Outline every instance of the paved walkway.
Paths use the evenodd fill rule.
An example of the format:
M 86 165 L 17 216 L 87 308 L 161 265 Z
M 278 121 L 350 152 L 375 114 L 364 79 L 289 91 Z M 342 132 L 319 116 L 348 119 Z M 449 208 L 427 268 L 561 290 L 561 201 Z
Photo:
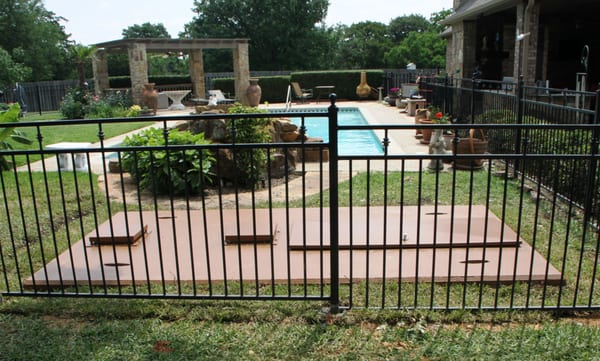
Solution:
M 370 124 L 414 124 L 414 117 L 410 117 L 404 112 L 400 112 L 399 109 L 377 101 L 341 101 L 336 104 L 340 107 L 358 107 L 364 116 Z M 390 131 L 388 135 L 390 142 L 388 150 L 389 154 L 397 155 L 402 154 L 428 154 L 428 147 L 420 143 L 414 136 L 414 130 L 402 130 L 400 131 Z M 186 115 L 193 112 L 193 108 L 189 107 L 184 110 L 176 111 L 160 110 L 155 118 L 158 122 L 148 127 L 163 127 L 163 122 L 158 120 L 162 116 Z M 93 172 L 99 174 L 104 172 L 103 158 L 101 153 L 90 153 L 90 161 Z M 142 130 L 138 129 L 132 132 L 108 139 L 104 141 L 104 146 L 109 147 L 121 144 L 126 137 Z M 329 106 L 328 102 L 313 103 L 293 104 L 291 109 L 313 108 L 321 108 L 325 109 Z M 45 160 L 45 170 L 50 171 L 57 171 L 57 160 L 51 157 Z M 419 170 L 419 165 L 417 161 L 407 161 L 404 165 L 404 170 Z M 371 170 L 383 170 L 383 162 L 375 161 L 370 161 Z M 366 168 L 366 161 L 356 161 L 352 163 L 355 170 Z M 41 171 L 43 162 L 39 161 L 31 164 L 32 171 Z M 348 162 L 340 162 L 339 169 L 343 171 L 348 169 Z M 318 164 L 307 164 L 307 172 L 313 168 L 318 169 Z M 400 166 L 400 162 L 390 162 L 391 170 Z M 269 104 L 270 108 L 282 108 L 284 104 Z M 382 140 L 384 135 L 382 131 L 375 131 L 376 135 Z M 100 148 L 99 143 L 92 143 L 90 148 Z M 172 120 L 167 126 L 174 126 L 177 122 Z M 19 170 L 27 170 L 26 165 Z

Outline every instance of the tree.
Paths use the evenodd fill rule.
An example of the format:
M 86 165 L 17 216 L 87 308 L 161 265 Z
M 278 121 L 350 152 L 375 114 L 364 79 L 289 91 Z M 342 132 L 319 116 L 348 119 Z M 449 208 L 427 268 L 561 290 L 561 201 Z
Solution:
M 386 25 L 378 22 L 367 21 L 354 24 L 345 28 L 341 26 L 342 35 L 339 37 L 340 41 L 337 46 L 338 57 L 337 61 L 338 67 L 355 69 L 362 68 L 380 68 L 384 67 L 384 55 L 387 50 L 392 47 L 393 43 L 388 33 L 388 29 Z
M 22 64 L 16 63 L 14 61 L 8 52 L 1 48 L 0 49 L 0 89 L 8 89 L 12 87 L 16 82 L 21 82 L 30 77 L 31 72 L 31 68 L 28 67 Z
M 415 63 L 418 68 L 445 68 L 445 59 L 446 43 L 444 39 L 440 38 L 438 32 L 428 31 L 422 33 L 416 32 L 412 32 L 398 45 L 389 50 L 385 55 L 385 61 L 389 67 L 405 68 L 408 63 Z
M 259 70 L 305 69 L 306 65 L 314 63 L 311 56 L 323 46 L 328 46 L 322 43 L 323 34 L 316 26 L 322 22 L 326 15 L 329 0 L 194 0 L 194 11 L 197 15 L 192 22 L 185 25 L 184 36 L 195 38 L 247 38 L 251 39 L 249 52 L 251 69 Z M 214 61 L 219 61 L 223 64 L 231 64 L 231 54 L 226 55 L 228 60 L 223 55 L 213 51 L 207 53 L 217 54 Z M 205 62 L 207 70 L 214 71 L 213 66 L 219 66 L 208 62 L 212 60 L 207 55 Z
M 0 45 L 11 57 L 13 62 L 32 69 L 26 80 L 45 80 L 62 79 L 72 70 L 68 65 L 67 57 L 68 37 L 60 23 L 63 18 L 57 16 L 44 8 L 43 3 L 39 0 L 1 0 L 0 5 L 0 35 Z
M 162 23 L 154 24 L 147 22 L 140 25 L 136 24 L 130 26 L 122 31 L 123 39 L 146 38 L 165 38 L 167 39 L 172 38 Z
M 438 12 L 431 14 L 430 21 L 432 24 L 432 30 L 434 31 L 441 32 L 444 30 L 445 26 L 440 24 L 440 22 L 450 15 L 451 13 L 452 15 L 452 10 L 450 9 L 445 9 L 447 10 L 442 10 Z
M 419 32 L 421 33 L 427 31 L 432 30 L 433 25 L 424 17 L 421 15 L 413 14 L 411 15 L 398 17 L 392 20 L 389 25 L 389 31 L 392 38 L 395 43 L 399 43 L 407 37 L 410 32 Z
M 75 65 L 76 65 L 79 82 L 79 86 L 82 88 L 85 88 L 85 67 L 91 60 L 94 56 L 97 50 L 94 46 L 85 46 L 81 44 L 77 44 L 69 48 L 70 52 L 73 57 Z

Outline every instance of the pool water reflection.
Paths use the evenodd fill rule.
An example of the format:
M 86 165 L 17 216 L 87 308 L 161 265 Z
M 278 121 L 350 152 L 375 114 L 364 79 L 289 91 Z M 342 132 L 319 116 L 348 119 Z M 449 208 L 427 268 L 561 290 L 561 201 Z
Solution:
M 338 149 L 340 155 L 378 155 L 383 154 L 383 147 L 380 140 L 372 130 L 346 130 L 338 132 Z M 315 117 L 305 118 L 306 134 L 312 138 L 316 137 L 321 138 L 327 142 L 329 138 L 328 129 L 328 118 L 326 117 Z M 341 125 L 366 125 L 368 123 L 358 108 L 354 107 L 340 107 L 338 114 L 338 123 Z M 300 126 L 301 118 L 291 118 L 291 120 L 296 125 Z M 298 112 L 307 111 L 313 111 L 316 109 L 299 109 Z

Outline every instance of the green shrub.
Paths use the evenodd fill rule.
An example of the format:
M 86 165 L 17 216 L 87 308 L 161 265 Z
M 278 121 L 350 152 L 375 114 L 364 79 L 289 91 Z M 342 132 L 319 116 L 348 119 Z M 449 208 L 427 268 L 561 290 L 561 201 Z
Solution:
M 131 106 L 130 106 L 125 115 L 127 117 L 136 117 L 140 116 L 142 108 L 138 105 L 133 105 Z
M 356 87 L 360 84 L 361 70 L 350 70 L 348 71 L 317 71 L 295 72 L 288 76 L 278 76 L 260 77 L 259 81 L 262 91 L 261 102 L 284 102 L 287 94 L 287 87 L 292 82 L 298 82 L 302 88 L 312 89 L 316 97 L 315 87 L 321 85 L 334 85 L 336 94 L 339 99 L 360 99 L 356 93 Z M 219 89 L 226 93 L 235 94 L 234 78 L 217 78 L 212 81 L 211 87 L 214 89 Z M 383 85 L 384 81 L 384 72 L 381 70 L 366 70 L 367 82 L 373 89 Z M 239 99 L 240 95 L 236 94 Z
M 60 106 L 60 112 L 64 119 L 83 119 L 87 113 L 85 108 L 87 104 L 86 94 L 87 94 L 86 90 L 79 87 L 75 87 L 67 91 Z
M 148 82 L 151 83 L 155 83 L 156 86 L 163 85 L 186 84 L 191 83 L 191 79 L 190 75 L 154 75 L 149 77 Z M 109 78 L 109 86 L 112 88 L 131 88 L 131 81 L 130 76 L 114 76 Z
M 109 105 L 113 107 L 123 108 L 127 108 L 132 107 L 133 103 L 130 89 L 123 90 L 119 90 L 107 93 L 102 97 L 105 102 Z
M 201 194 L 206 185 L 212 182 L 211 168 L 216 160 L 208 149 L 165 150 L 140 150 L 124 152 L 122 160 L 123 169 L 127 170 L 138 182 L 142 189 L 150 190 L 158 194 L 190 195 Z M 140 147 L 165 145 L 165 138 L 162 129 L 152 128 L 128 137 L 124 140 L 124 145 Z M 193 134 L 188 131 L 179 131 L 175 129 L 169 132 L 168 145 L 201 145 L 209 143 L 204 139 L 204 133 Z
M 103 99 L 97 97 L 93 97 L 88 103 L 88 104 L 85 108 L 86 118 L 90 118 L 94 119 L 99 118 L 111 118 L 115 116 L 115 112 L 116 108 L 115 108 L 110 105 Z
M 14 141 L 23 144 L 32 144 L 32 141 L 28 138 L 26 134 L 19 130 L 14 128 L 2 128 L 0 131 L 0 151 L 14 149 L 9 141 Z M 0 123 L 14 123 L 18 122 L 21 109 L 19 103 L 15 103 L 6 110 L 0 110 Z M 8 170 L 11 164 L 4 156 L 0 154 L 0 170 Z
M 109 93 L 101 97 L 91 94 L 84 88 L 76 87 L 68 90 L 64 97 L 60 107 L 60 111 L 64 119 L 77 119 L 90 118 L 95 119 L 102 118 L 123 117 L 127 114 L 127 110 L 132 104 L 131 96 L 129 91 L 118 91 Z
M 286 101 L 287 88 L 290 83 L 290 76 L 266 76 L 264 77 L 259 77 L 258 85 L 260 86 L 262 91 L 261 102 L 269 102 L 273 103 Z M 234 78 L 217 78 L 212 80 L 211 89 L 220 89 L 225 93 L 234 94 L 239 99 L 241 95 L 235 94 Z
M 358 100 L 359 98 L 356 92 L 356 87 L 360 84 L 361 70 L 345 70 L 343 71 L 315 71 L 295 72 L 291 73 L 290 77 L 292 82 L 298 82 L 302 88 L 314 89 L 316 86 L 325 85 L 331 85 L 335 86 L 335 92 L 338 99 Z M 365 70 L 367 78 L 367 82 L 373 89 L 384 85 L 384 74 L 383 70 Z
M 234 153 L 238 176 L 237 183 L 242 186 L 252 187 L 259 182 L 264 172 L 267 162 L 266 149 L 234 149 Z M 229 137 L 231 142 L 240 143 L 269 143 L 271 139 L 269 131 L 270 120 L 267 118 L 241 118 L 243 119 L 228 120 L 227 127 L 230 131 Z M 228 109 L 228 113 L 233 114 L 265 113 L 267 111 L 254 107 L 243 106 L 239 103 Z M 235 121 L 234 126 L 230 125 L 232 121 Z M 235 134 L 231 134 L 233 129 L 235 129 Z

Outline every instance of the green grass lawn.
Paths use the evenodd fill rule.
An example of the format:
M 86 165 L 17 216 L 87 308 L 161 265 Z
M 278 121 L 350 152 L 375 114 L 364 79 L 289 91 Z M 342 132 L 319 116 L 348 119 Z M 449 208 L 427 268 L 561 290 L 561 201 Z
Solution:
M 41 127 L 42 147 L 52 144 L 63 142 L 87 142 L 94 143 L 99 141 L 99 127 L 95 120 L 91 119 L 89 124 L 63 126 L 63 125 Z M 110 138 L 122 134 L 153 124 L 155 121 L 145 121 L 141 122 L 136 122 L 105 124 L 101 125 L 104 139 Z M 15 150 L 39 149 L 38 136 L 37 128 L 28 127 L 18 128 L 25 133 L 29 138 L 35 142 L 31 145 L 25 145 L 13 142 L 12 144 Z M 46 112 L 41 115 L 37 113 L 32 114 L 30 113 L 20 119 L 24 121 L 56 120 L 61 118 L 60 112 Z M 24 156 L 19 156 L 15 158 L 15 165 L 20 166 L 26 164 L 28 159 Z M 30 161 L 36 161 L 41 158 L 35 155 L 30 157 Z
M 597 360 L 597 346 L 600 342 L 599 314 L 577 314 L 578 318 L 561 318 L 549 312 L 497 312 L 353 309 L 334 317 L 321 311 L 326 304 L 319 302 L 192 301 L 5 297 L 0 304 L 0 360 L 241 360 L 306 360 L 317 359 L 346 360 L 365 359 L 452 360 L 461 359 L 482 360 Z M 501 213 L 500 200 L 507 196 L 506 220 L 513 227 L 520 214 L 523 236 L 530 241 L 534 234 L 542 240 L 552 233 L 557 240 L 566 235 L 564 215 L 556 216 L 554 229 L 545 226 L 551 214 L 543 207 L 536 216 L 534 200 L 519 199 L 518 181 L 487 177 L 485 172 L 476 173 L 460 172 L 454 181 L 451 173 L 437 175 L 413 173 L 400 174 L 389 173 L 388 184 L 403 184 L 404 190 L 398 187 L 385 198 L 380 190 L 386 180 L 382 174 L 361 174 L 340 185 L 340 203 L 348 205 L 350 193 L 356 205 L 396 204 L 401 199 L 407 204 L 417 204 L 419 183 L 422 187 L 421 199 L 430 202 L 435 198 L 443 205 L 456 196 L 458 203 L 482 203 L 489 189 L 492 210 L 497 214 Z M 47 212 L 39 212 L 42 234 L 48 236 L 55 230 L 60 250 L 68 246 L 65 228 L 69 224 L 72 239 L 79 239 L 78 219 L 82 216 L 85 232 L 93 228 L 96 215 L 101 223 L 107 217 L 105 213 L 93 213 L 93 208 L 106 209 L 107 199 L 98 196 L 97 179 L 85 173 L 60 178 L 58 173 L 52 173 L 44 180 L 41 174 L 33 174 L 35 195 L 27 177 L 18 180 L 24 193 L 9 192 L 8 207 L 14 207 L 19 197 L 39 210 L 47 210 L 44 189 L 49 188 L 51 202 L 64 203 L 68 208 L 53 207 L 55 223 L 49 224 Z M 460 305 L 464 296 L 476 305 L 481 290 L 478 285 L 469 285 L 465 293 L 459 284 L 449 292 L 452 305 Z M 417 294 L 420 304 L 426 304 L 433 291 L 436 303 L 446 297 L 445 288 L 432 288 L 423 283 Z M 523 303 L 524 294 L 529 293 L 533 301 L 538 302 L 542 289 L 522 284 L 515 288 L 517 305 Z M 486 287 L 483 294 L 485 304 L 498 295 L 504 300 L 511 289 L 507 286 L 498 288 Z M 568 277 L 572 277 L 579 257 L 578 245 L 573 242 L 566 266 Z M 11 286 L 17 284 L 11 255 L 5 253 L 4 263 Z M 380 306 L 381 283 L 372 283 L 369 292 L 372 306 Z M 553 263 L 559 263 L 563 242 L 553 248 L 550 257 Z M 356 304 L 364 304 L 364 290 L 357 283 L 354 296 Z M 37 247 L 31 247 L 35 270 L 43 265 Z M 27 210 L 23 226 L 36 223 L 33 208 Z M 594 251 L 584 253 L 584 276 L 589 269 Z M 72 189 L 76 183 L 79 188 L 79 196 L 60 193 L 61 188 Z M 31 240 L 22 240 L 17 257 L 27 257 L 26 245 Z M 575 291 L 569 281 L 562 297 L 571 297 Z M 308 205 L 318 205 L 322 199 L 317 196 L 308 198 Z M 1 227 L 0 240 L 10 239 L 7 228 Z M 584 296 L 590 279 L 585 278 L 579 288 Z M 415 293 L 411 284 L 406 285 L 405 293 L 411 299 Z M 4 177 L 7 189 L 16 189 L 10 177 Z M 577 240 L 579 229 L 573 225 L 569 236 Z M 123 205 L 111 203 L 112 212 L 122 209 Z M 370 185 L 370 197 L 363 191 L 366 184 Z M 554 295 L 549 290 L 546 296 L 554 303 Z M 46 251 L 47 256 L 55 253 L 51 246 Z M 388 293 L 395 294 L 397 290 L 389 288 Z
M 549 314 L 436 312 L 368 311 L 355 310 L 333 317 L 322 314 L 316 304 L 296 302 L 162 301 L 46 299 L 10 299 L 0 304 L 0 359 L 8 360 L 387 360 L 593 360 L 598 358 L 597 348 L 600 343 L 600 329 L 597 322 L 588 325 L 589 318 L 554 319 Z

